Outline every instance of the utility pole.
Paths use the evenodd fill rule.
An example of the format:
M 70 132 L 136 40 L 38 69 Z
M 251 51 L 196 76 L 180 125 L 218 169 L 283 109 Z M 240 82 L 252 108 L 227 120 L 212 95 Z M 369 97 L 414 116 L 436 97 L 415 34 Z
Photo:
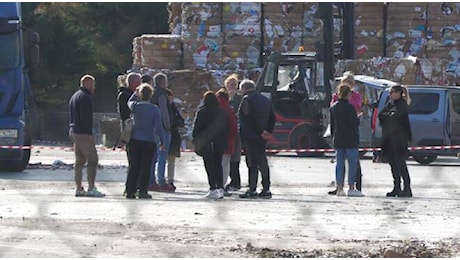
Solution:
M 320 17 L 323 23 L 323 29 L 324 33 L 323 37 L 324 43 L 324 88 L 326 95 L 326 102 L 330 103 L 332 96 L 332 88 L 330 83 L 334 77 L 334 66 L 335 62 L 334 53 L 333 17 L 332 6 L 332 2 L 319 2 Z

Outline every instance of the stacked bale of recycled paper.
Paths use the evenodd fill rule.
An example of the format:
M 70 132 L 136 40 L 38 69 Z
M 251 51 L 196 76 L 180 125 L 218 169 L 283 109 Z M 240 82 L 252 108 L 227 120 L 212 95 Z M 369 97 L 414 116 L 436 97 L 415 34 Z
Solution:
M 303 2 L 303 18 L 302 22 L 303 26 L 303 44 L 305 51 L 317 51 L 315 47 L 316 42 L 323 40 L 323 35 L 322 24 L 321 19 L 314 17 L 319 7 L 319 3 L 311 2 Z
M 261 27 L 261 3 L 243 2 L 225 2 L 222 7 L 222 20 L 224 40 L 222 58 L 222 69 L 238 70 L 239 69 L 244 70 L 253 68 L 259 66 Z
M 299 47 L 303 45 L 303 32 L 304 28 L 303 24 L 304 16 L 304 4 L 301 2 L 288 3 L 282 2 L 271 2 L 269 3 L 264 3 L 264 47 L 267 52 L 272 51 L 281 52 L 298 51 Z
M 429 3 L 428 14 L 430 29 L 430 34 L 427 40 L 427 56 L 431 58 L 440 58 L 448 60 L 449 62 L 446 69 L 448 73 L 452 73 L 458 75 L 457 85 L 460 85 L 460 7 L 460 3 L 450 3 L 447 2 L 443 3 Z
M 374 57 L 376 58 L 361 60 L 338 60 L 335 67 L 336 75 L 334 76 L 341 76 L 346 71 L 351 71 L 357 74 L 367 75 L 390 80 L 403 84 L 410 85 L 454 85 L 458 77 L 451 73 L 445 73 L 445 70 L 449 63 L 447 60 L 434 58 L 390 58 Z
M 194 3 L 188 2 L 186 3 L 182 3 L 182 12 L 181 17 L 182 29 L 181 33 L 184 47 L 184 68 L 191 69 L 216 69 L 220 68 L 222 57 L 221 17 L 221 3 L 204 3 L 198 2 Z
M 427 10 L 428 6 L 427 3 L 413 3 L 393 2 L 388 4 L 387 36 L 387 57 L 393 57 L 400 58 L 409 56 L 426 57 L 425 49 L 426 41 L 425 29 L 427 22 Z
M 167 8 L 168 12 L 168 22 L 170 34 L 179 35 L 181 34 L 181 19 L 182 7 L 182 3 L 178 2 L 168 2 Z
M 360 59 L 366 59 L 374 57 L 383 56 L 383 35 L 384 37 L 383 15 L 384 4 L 377 2 L 356 2 L 354 5 L 355 19 L 354 23 L 355 45 L 355 58 Z
M 180 36 L 176 35 L 166 34 L 162 35 L 158 34 L 148 34 L 137 37 L 135 37 L 133 41 L 133 67 L 147 67 L 155 69 L 179 69 L 181 65 L 182 53 L 182 45 Z

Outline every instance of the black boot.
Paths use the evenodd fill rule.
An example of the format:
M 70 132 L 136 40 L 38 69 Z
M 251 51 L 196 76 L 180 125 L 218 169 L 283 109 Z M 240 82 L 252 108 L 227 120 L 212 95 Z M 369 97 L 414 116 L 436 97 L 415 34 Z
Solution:
M 394 181 L 394 187 L 392 191 L 387 193 L 386 196 L 389 197 L 396 197 L 400 192 L 401 194 L 401 182 L 399 181 Z
M 412 192 L 410 187 L 405 188 L 407 187 L 405 187 L 402 192 L 401 191 L 398 195 L 398 197 L 412 197 Z
M 336 189 L 328 192 L 328 195 L 336 195 L 337 193 L 337 187 Z

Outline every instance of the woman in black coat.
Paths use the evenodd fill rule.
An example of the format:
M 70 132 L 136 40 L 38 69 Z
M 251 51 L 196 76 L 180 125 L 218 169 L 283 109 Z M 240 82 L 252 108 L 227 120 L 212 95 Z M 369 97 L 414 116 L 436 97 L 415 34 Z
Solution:
M 379 119 L 382 126 L 382 147 L 383 155 L 387 157 L 392 171 L 394 187 L 392 191 L 386 194 L 390 197 L 412 197 L 412 193 L 410 183 L 410 178 L 406 162 L 409 142 L 412 140 L 411 130 L 408 113 L 408 104 L 410 101 L 407 89 L 399 85 L 397 85 L 390 88 L 389 96 L 390 100 L 379 114 Z M 401 190 L 401 177 L 404 182 L 403 190 Z
M 208 176 L 209 190 L 205 197 L 213 199 L 223 198 L 224 194 L 223 185 L 223 173 L 222 164 L 221 164 L 224 151 L 226 151 L 228 147 L 228 134 L 229 129 L 228 120 L 228 114 L 220 108 L 219 102 L 215 94 L 211 91 L 207 91 L 204 95 L 203 104 L 198 110 L 195 117 L 192 135 L 194 140 L 195 150 L 198 153 L 203 157 L 205 168 Z

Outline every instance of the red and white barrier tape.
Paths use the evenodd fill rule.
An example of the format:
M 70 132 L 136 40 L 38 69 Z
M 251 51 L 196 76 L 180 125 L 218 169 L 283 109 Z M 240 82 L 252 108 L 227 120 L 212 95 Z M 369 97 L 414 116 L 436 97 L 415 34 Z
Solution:
M 61 150 L 72 149 L 72 146 L 0 146 L 0 149 L 23 149 L 44 150 Z M 331 148 L 326 148 L 322 149 L 268 149 L 265 151 L 269 153 L 292 152 L 335 152 L 335 149 Z M 412 151 L 431 150 L 447 150 L 460 149 L 460 145 L 451 145 L 449 146 L 427 146 L 409 147 L 408 149 Z M 381 151 L 381 148 L 359 148 L 359 151 L 371 152 L 372 151 Z M 103 151 L 112 151 L 112 148 L 102 147 L 97 147 L 98 150 Z M 182 149 L 181 152 L 194 152 L 194 149 Z M 115 151 L 124 151 L 124 148 L 116 148 Z

